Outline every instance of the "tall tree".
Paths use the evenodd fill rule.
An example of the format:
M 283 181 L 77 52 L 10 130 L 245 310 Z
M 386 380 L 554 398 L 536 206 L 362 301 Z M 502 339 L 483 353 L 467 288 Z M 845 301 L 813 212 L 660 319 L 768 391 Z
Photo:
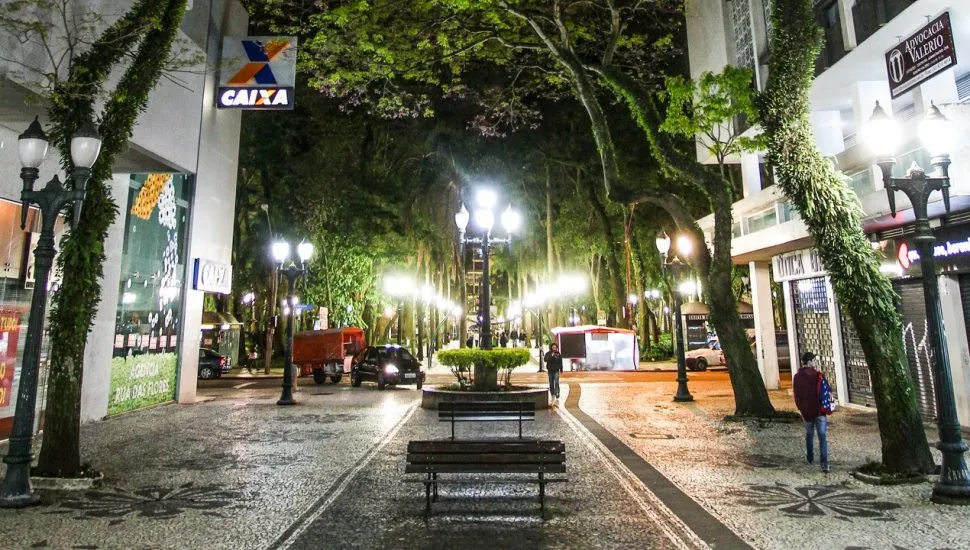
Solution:
M 883 464 L 894 471 L 932 473 L 934 468 L 902 340 L 902 328 L 897 297 L 889 280 L 879 269 L 880 262 L 862 229 L 860 220 L 862 212 L 857 198 L 831 163 L 823 157 L 816 146 L 809 117 L 815 62 L 822 43 L 822 34 L 816 23 L 812 0 L 772 0 L 772 50 L 767 87 L 759 102 L 762 122 L 768 143 L 768 160 L 776 170 L 778 185 L 800 213 L 811 235 L 832 281 L 836 296 L 855 326 L 869 367 L 878 414 Z

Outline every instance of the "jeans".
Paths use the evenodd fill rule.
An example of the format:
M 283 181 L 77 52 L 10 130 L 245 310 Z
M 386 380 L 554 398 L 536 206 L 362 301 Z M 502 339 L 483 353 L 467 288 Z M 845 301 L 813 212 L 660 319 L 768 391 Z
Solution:
M 813 420 L 804 422 L 807 458 L 810 463 L 814 461 L 814 432 L 817 432 L 819 440 L 820 459 L 820 463 L 823 469 L 828 466 L 828 453 L 826 433 L 826 429 L 827 425 L 826 416 L 819 416 Z
M 558 399 L 560 392 L 559 380 L 560 376 L 560 372 L 558 370 L 554 372 L 552 371 L 547 371 L 549 383 L 549 391 L 552 396 Z

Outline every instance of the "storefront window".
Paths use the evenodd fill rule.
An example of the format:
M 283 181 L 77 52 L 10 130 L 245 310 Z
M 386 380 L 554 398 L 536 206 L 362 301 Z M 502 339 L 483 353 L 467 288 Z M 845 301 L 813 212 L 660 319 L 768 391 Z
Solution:
M 174 399 L 176 388 L 182 298 L 185 264 L 184 255 L 188 217 L 189 180 L 185 174 L 156 173 L 132 175 L 127 199 L 124 243 L 117 314 L 108 413 L 114 414 Z
M 31 208 L 25 230 L 21 229 L 21 205 L 0 199 L 0 440 L 9 437 L 12 426 L 20 380 L 25 340 L 34 283 L 34 267 L 33 250 L 37 245 L 41 221 L 37 210 Z M 35 430 L 39 424 L 46 401 L 47 361 L 49 345 L 45 331 L 42 347 L 35 419 Z M 65 223 L 61 217 L 55 227 L 56 244 L 65 231 Z M 51 272 L 51 288 L 55 288 L 59 283 L 56 272 Z

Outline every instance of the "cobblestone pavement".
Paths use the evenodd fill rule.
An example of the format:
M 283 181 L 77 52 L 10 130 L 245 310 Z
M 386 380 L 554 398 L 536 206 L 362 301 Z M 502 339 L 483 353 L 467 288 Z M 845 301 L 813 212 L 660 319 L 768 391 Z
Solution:
M 677 383 L 582 384 L 579 407 L 754 547 L 768 549 L 820 549 L 871 550 L 970 549 L 970 507 L 941 506 L 930 502 L 931 485 L 871 486 L 851 478 L 851 470 L 880 456 L 880 445 L 874 412 L 843 407 L 829 421 L 828 435 L 832 473 L 827 475 L 805 461 L 802 424 L 725 422 L 721 419 L 734 411 L 730 386 L 704 381 L 692 374 L 691 390 L 696 402 L 681 405 L 671 402 Z M 771 392 L 777 409 L 795 410 L 788 391 Z M 931 443 L 937 440 L 936 430 L 927 430 Z
M 191 406 L 165 406 L 113 418 L 83 427 L 83 456 L 105 474 L 104 487 L 81 493 L 42 492 L 44 505 L 26 510 L 0 510 L 0 548 L 111 549 L 444 548 L 703 548 L 703 544 L 628 472 L 617 466 L 563 411 L 540 411 L 537 421 L 526 426 L 528 436 L 562 439 L 566 445 L 570 482 L 548 486 L 546 521 L 540 517 L 536 485 L 468 485 L 444 487 L 429 519 L 425 522 L 423 486 L 401 482 L 408 439 L 445 437 L 447 428 L 438 424 L 435 413 L 418 408 L 418 393 L 401 387 L 381 392 L 372 387 L 354 388 L 345 385 L 303 386 L 297 407 L 276 407 L 277 390 L 246 387 L 232 392 L 212 391 L 207 401 Z M 514 436 L 514 427 L 478 427 L 467 424 L 459 427 L 459 437 Z

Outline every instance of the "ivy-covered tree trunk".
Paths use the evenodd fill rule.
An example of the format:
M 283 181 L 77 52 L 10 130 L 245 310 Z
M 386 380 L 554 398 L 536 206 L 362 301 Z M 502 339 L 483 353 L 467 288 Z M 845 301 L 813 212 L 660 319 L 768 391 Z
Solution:
M 69 138 L 94 111 L 91 90 L 101 87 L 105 79 L 143 35 L 137 52 L 105 105 L 99 128 L 102 139 L 102 150 L 89 179 L 80 223 L 62 242 L 57 268 L 64 274 L 62 285 L 54 296 L 50 317 L 50 371 L 44 428 L 44 436 L 37 469 L 40 474 L 50 476 L 70 476 L 80 472 L 80 408 L 84 350 L 95 311 L 100 300 L 100 280 L 103 273 L 104 239 L 118 212 L 108 189 L 115 157 L 126 148 L 135 123 L 162 71 L 185 10 L 186 0 L 143 0 L 102 35 L 101 39 L 74 61 L 68 79 L 53 91 L 49 113 L 55 125 L 54 143 L 61 153 L 63 166 L 70 170 Z M 147 34 L 137 31 L 148 28 Z
M 815 60 L 821 46 L 821 35 L 814 18 L 811 0 L 773 0 L 772 18 L 773 34 L 768 86 L 760 101 L 761 118 L 768 141 L 769 161 L 775 168 L 779 186 L 800 213 L 808 228 L 832 281 L 836 296 L 855 326 L 869 367 L 878 414 L 883 464 L 894 471 L 931 473 L 934 467 L 903 347 L 901 319 L 897 308 L 898 299 L 889 280 L 879 271 L 879 261 L 860 225 L 861 210 L 857 198 L 816 147 L 809 118 L 810 108 L 809 96 L 813 80 Z

